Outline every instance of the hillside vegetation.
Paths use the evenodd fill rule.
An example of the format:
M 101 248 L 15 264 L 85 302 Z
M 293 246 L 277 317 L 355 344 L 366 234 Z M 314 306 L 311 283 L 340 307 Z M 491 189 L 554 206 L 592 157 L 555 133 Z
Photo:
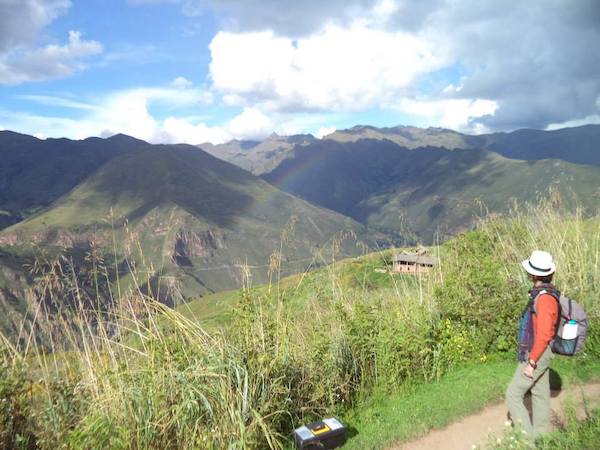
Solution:
M 442 378 L 456 366 L 506 356 L 513 359 L 518 315 L 524 304 L 528 285 L 518 263 L 536 247 L 552 251 L 558 265 L 557 284 L 586 307 L 592 325 L 585 354 L 575 360 L 580 364 L 600 356 L 599 306 L 596 287 L 600 281 L 600 219 L 584 219 L 580 213 L 558 212 L 556 205 L 546 203 L 533 209 L 513 211 L 508 219 L 492 219 L 439 247 L 442 264 L 426 278 L 395 277 L 371 271 L 374 266 L 380 267 L 385 254 L 332 265 L 281 283 L 276 276 L 266 288 L 243 288 L 231 312 L 230 325 L 208 334 L 198 323 L 162 305 L 140 290 L 134 295 L 115 295 L 113 312 L 96 315 L 87 307 L 74 314 L 59 310 L 47 318 L 64 324 L 69 333 L 50 334 L 53 352 L 44 351 L 34 340 L 25 340 L 16 345 L 4 338 L 0 371 L 0 396 L 5 407 L 0 413 L 0 438 L 3 446 L 97 448 L 281 448 L 292 427 L 325 414 L 337 414 L 343 418 L 375 392 L 395 393 L 404 387 Z
M 279 188 L 309 201 L 349 216 L 373 228 L 430 243 L 443 240 L 470 228 L 482 211 L 505 213 L 517 202 L 533 202 L 547 194 L 549 189 L 557 191 L 571 204 L 578 204 L 594 215 L 600 203 L 600 167 L 577 165 L 558 160 L 525 161 L 505 158 L 497 153 L 472 149 L 459 149 L 451 151 L 442 148 L 428 147 L 411 150 L 400 146 L 388 140 L 363 139 L 347 143 L 320 141 L 295 151 L 295 156 L 284 161 L 264 178 Z
M 50 204 L 69 191 L 104 164 L 117 156 L 123 155 L 135 150 L 146 143 L 137 139 L 123 135 L 116 135 L 107 139 L 93 138 L 77 141 L 66 139 L 51 139 L 41 140 L 34 137 L 8 131 L 0 131 L 0 156 L 2 160 L 0 167 L 0 229 L 22 220 Z
M 301 271 L 310 264 L 314 254 L 322 252 L 344 232 L 353 234 L 368 245 L 373 245 L 361 224 L 342 215 L 310 204 L 281 191 L 249 173 L 207 154 L 192 146 L 146 146 L 112 159 L 48 207 L 27 219 L 0 231 L 0 301 L 6 305 L 5 316 L 18 315 L 25 309 L 33 307 L 40 297 L 32 278 L 23 267 L 35 268 L 35 262 L 42 254 L 49 260 L 60 255 L 66 265 L 70 265 L 87 289 L 92 286 L 87 269 L 90 258 L 97 260 L 103 279 L 102 293 L 114 288 L 118 281 L 121 289 L 135 289 L 138 285 L 131 272 L 145 273 L 144 290 L 153 292 L 153 296 L 170 305 L 183 302 L 189 298 L 240 286 L 247 268 L 256 283 L 268 282 L 269 257 L 278 250 L 283 231 L 290 246 L 281 272 L 287 274 Z M 342 253 L 346 255 L 362 254 L 362 248 L 342 239 Z M 102 304 L 113 303 L 109 298 L 104 298 Z M 93 289 L 86 295 L 94 296 L 98 293 Z

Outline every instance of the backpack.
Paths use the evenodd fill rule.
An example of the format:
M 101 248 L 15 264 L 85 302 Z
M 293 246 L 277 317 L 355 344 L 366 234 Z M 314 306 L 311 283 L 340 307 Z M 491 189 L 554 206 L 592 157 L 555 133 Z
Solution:
M 583 348 L 588 332 L 588 323 L 587 316 L 581 305 L 569 298 L 562 295 L 558 298 L 559 308 L 559 317 L 555 337 L 551 342 L 551 349 L 556 354 L 571 356 L 575 355 Z
M 537 304 L 537 298 L 544 293 L 550 294 L 558 302 L 559 310 L 559 316 L 556 327 L 555 336 L 550 344 L 553 353 L 568 356 L 572 356 L 578 353 L 583 348 L 588 332 L 588 323 L 587 316 L 582 306 L 575 301 L 569 298 L 564 296 L 554 289 L 544 289 L 539 292 L 534 300 Z

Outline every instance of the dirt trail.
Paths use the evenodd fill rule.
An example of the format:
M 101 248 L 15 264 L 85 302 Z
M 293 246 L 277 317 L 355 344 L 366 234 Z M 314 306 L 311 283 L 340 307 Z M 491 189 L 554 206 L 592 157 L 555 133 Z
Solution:
M 388 450 L 470 450 L 474 444 L 482 444 L 486 442 L 489 435 L 493 433 L 497 436 L 502 435 L 504 428 L 504 424 L 507 419 L 507 412 L 504 403 L 499 403 L 484 409 L 475 414 L 466 417 L 454 423 L 443 429 L 434 430 L 416 440 L 391 446 Z M 567 402 L 577 406 L 578 417 L 585 417 L 586 406 L 591 409 L 600 403 L 600 383 L 579 385 L 557 392 L 553 390 L 551 403 L 553 412 L 553 424 L 559 423 L 563 418 L 562 406 Z

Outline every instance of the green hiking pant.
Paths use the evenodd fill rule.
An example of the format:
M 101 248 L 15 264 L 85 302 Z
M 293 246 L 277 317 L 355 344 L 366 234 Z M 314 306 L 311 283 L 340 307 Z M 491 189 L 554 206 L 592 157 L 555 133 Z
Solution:
M 549 346 L 542 355 L 537 363 L 537 367 L 533 373 L 533 378 L 528 378 L 523 372 L 528 362 L 519 363 L 506 393 L 506 404 L 514 425 L 520 425 L 525 432 L 533 439 L 547 431 L 550 423 L 550 415 L 551 411 L 550 400 L 549 368 L 551 360 L 555 357 Z M 524 403 L 524 398 L 528 391 L 531 391 L 532 408 L 532 421 L 530 418 L 529 413 Z

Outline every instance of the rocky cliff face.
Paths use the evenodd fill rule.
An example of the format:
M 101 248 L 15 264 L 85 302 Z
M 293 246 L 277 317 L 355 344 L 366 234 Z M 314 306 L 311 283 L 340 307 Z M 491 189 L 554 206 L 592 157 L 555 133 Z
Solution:
M 187 262 L 189 265 L 189 259 L 195 257 L 210 257 L 214 256 L 214 251 L 220 249 L 226 248 L 226 236 L 224 231 L 218 229 L 205 231 L 200 233 L 182 229 L 176 235 L 173 254 L 173 258 L 178 264 L 183 265 Z

